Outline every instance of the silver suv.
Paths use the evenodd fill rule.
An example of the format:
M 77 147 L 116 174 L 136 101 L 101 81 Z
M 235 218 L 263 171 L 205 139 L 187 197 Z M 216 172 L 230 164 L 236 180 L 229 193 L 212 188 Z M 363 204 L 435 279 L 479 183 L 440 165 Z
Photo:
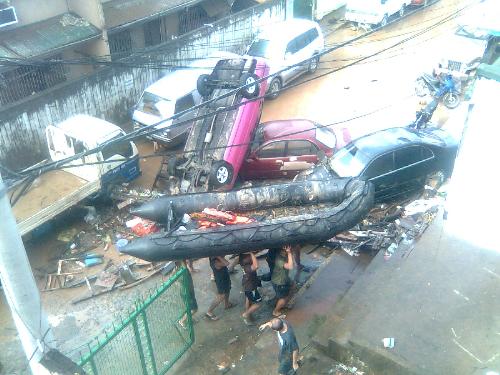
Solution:
M 294 67 L 273 76 L 268 81 L 268 87 L 267 91 L 268 97 L 273 99 L 277 97 L 282 87 L 300 75 L 307 72 L 314 73 L 318 66 L 320 57 L 316 55 L 324 50 L 324 38 L 319 25 L 315 22 L 303 19 L 292 19 L 271 25 L 257 35 L 257 36 L 247 49 L 246 55 L 248 56 L 264 58 L 270 67 L 270 75 L 290 66 Z M 305 60 L 309 60 L 295 67 L 294 65 Z

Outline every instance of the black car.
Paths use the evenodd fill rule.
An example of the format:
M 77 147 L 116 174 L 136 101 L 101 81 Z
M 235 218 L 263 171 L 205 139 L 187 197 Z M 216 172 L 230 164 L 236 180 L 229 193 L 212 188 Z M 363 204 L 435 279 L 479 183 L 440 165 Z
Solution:
M 445 131 L 437 128 L 415 129 L 401 127 L 381 130 L 356 139 L 338 151 L 324 163 L 302 173 L 305 174 L 317 174 L 319 178 L 325 178 L 325 173 L 338 177 L 360 177 L 372 181 L 375 186 L 375 200 L 384 201 L 413 192 L 423 187 L 429 175 L 441 171 L 446 178 L 451 175 L 458 147 L 458 141 Z M 302 179 L 299 175 L 297 179 Z

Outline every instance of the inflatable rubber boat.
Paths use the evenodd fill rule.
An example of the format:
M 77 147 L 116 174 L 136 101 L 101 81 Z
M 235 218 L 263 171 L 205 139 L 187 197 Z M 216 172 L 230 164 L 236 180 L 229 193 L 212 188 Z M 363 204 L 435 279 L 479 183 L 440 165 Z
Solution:
M 311 243 L 320 243 L 329 239 L 338 233 L 351 228 L 361 220 L 373 206 L 374 196 L 374 186 L 369 182 L 357 179 L 324 180 L 321 186 L 325 187 L 329 184 L 336 186 L 335 195 L 330 189 L 330 200 L 317 197 L 308 202 L 313 204 L 290 207 L 293 203 L 302 202 L 302 198 L 295 200 L 290 194 L 285 201 L 276 200 L 275 209 L 268 209 L 273 206 L 268 200 L 255 200 L 257 210 L 249 214 L 256 219 L 250 223 L 211 228 L 183 230 L 178 228 L 134 240 L 122 249 L 122 252 L 148 261 L 159 261 L 198 258 L 241 253 L 292 244 Z M 190 205 L 185 209 L 196 211 L 207 207 L 204 195 L 214 193 L 200 193 L 197 200 L 190 200 Z M 304 181 L 292 186 L 299 192 L 305 191 L 310 181 Z M 177 214 L 182 213 L 181 205 L 171 202 Z M 286 191 L 286 189 L 274 186 L 279 191 Z M 267 209 L 259 211 L 263 204 Z M 186 196 L 179 196 L 179 202 Z M 307 196 L 300 193 L 301 198 Z M 230 194 L 235 192 L 228 192 L 223 194 Z M 253 205 L 248 205 L 248 210 Z M 226 209 L 233 206 L 225 206 Z

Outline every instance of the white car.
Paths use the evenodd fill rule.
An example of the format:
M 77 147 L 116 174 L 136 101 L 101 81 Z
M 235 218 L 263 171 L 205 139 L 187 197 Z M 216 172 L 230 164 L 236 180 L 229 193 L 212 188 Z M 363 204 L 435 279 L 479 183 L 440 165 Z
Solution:
M 196 105 L 200 104 L 202 99 L 197 90 L 197 80 L 200 75 L 210 73 L 219 60 L 223 59 L 239 57 L 233 53 L 219 51 L 210 54 L 206 59 L 196 60 L 190 64 L 188 68 L 176 70 L 167 73 L 164 77 L 147 87 L 144 91 L 134 109 L 132 117 L 135 130 L 155 124 L 176 114 L 189 109 Z M 149 138 L 167 147 L 172 147 L 185 142 L 193 122 L 187 122 L 180 126 L 170 127 L 171 125 L 192 119 L 195 113 L 190 111 L 174 120 L 165 121 L 155 128 L 161 130 L 152 134 Z
M 407 6 L 411 4 L 411 0 L 349 0 L 346 5 L 345 20 L 358 24 L 379 25 L 384 26 L 388 23 L 389 17 L 390 17 L 398 12 L 400 17 L 404 15 Z
M 267 93 L 269 98 L 277 98 L 282 87 L 300 75 L 308 72 L 312 73 L 316 71 L 320 58 L 318 54 L 324 50 L 324 38 L 319 25 L 315 22 L 303 19 L 292 19 L 268 26 L 264 31 L 260 32 L 247 49 L 246 56 L 264 58 L 270 67 L 270 75 L 280 71 L 289 66 L 294 66 L 272 77 L 268 80 L 268 86 Z M 296 65 L 304 61 L 304 64 Z

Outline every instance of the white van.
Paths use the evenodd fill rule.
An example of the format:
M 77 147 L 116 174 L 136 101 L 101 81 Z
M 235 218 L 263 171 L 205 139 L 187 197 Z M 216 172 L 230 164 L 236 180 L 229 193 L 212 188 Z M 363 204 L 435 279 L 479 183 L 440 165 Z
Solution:
M 345 20 L 358 24 L 364 24 L 385 26 L 392 15 L 399 13 L 400 17 L 404 15 L 406 8 L 411 2 L 411 0 L 348 0 L 345 13 Z
M 233 58 L 239 55 L 222 51 L 213 53 L 207 58 L 194 61 L 186 68 L 173 71 L 168 73 L 162 78 L 145 89 L 134 109 L 132 117 L 135 130 L 155 124 L 178 113 L 191 108 L 201 102 L 201 97 L 196 88 L 198 77 L 202 74 L 210 74 L 216 64 L 220 59 Z M 176 119 L 167 121 L 156 127 L 159 131 L 153 134 L 149 138 L 165 146 L 173 146 L 183 143 L 186 139 L 192 124 L 191 120 L 195 113 L 191 111 Z M 179 123 L 184 121 L 189 121 L 185 124 L 170 128 L 170 125 Z
M 281 88 L 289 82 L 305 72 L 314 73 L 318 67 L 320 56 L 314 56 L 323 51 L 324 47 L 324 38 L 319 25 L 315 22 L 303 19 L 292 19 L 286 21 L 270 25 L 260 32 L 248 48 L 246 54 L 247 56 L 264 58 L 270 67 L 270 75 L 279 71 L 289 66 L 292 66 L 305 60 L 310 59 L 305 63 L 282 72 L 277 75 L 270 78 L 268 82 L 267 96 L 272 99 L 277 97 Z

